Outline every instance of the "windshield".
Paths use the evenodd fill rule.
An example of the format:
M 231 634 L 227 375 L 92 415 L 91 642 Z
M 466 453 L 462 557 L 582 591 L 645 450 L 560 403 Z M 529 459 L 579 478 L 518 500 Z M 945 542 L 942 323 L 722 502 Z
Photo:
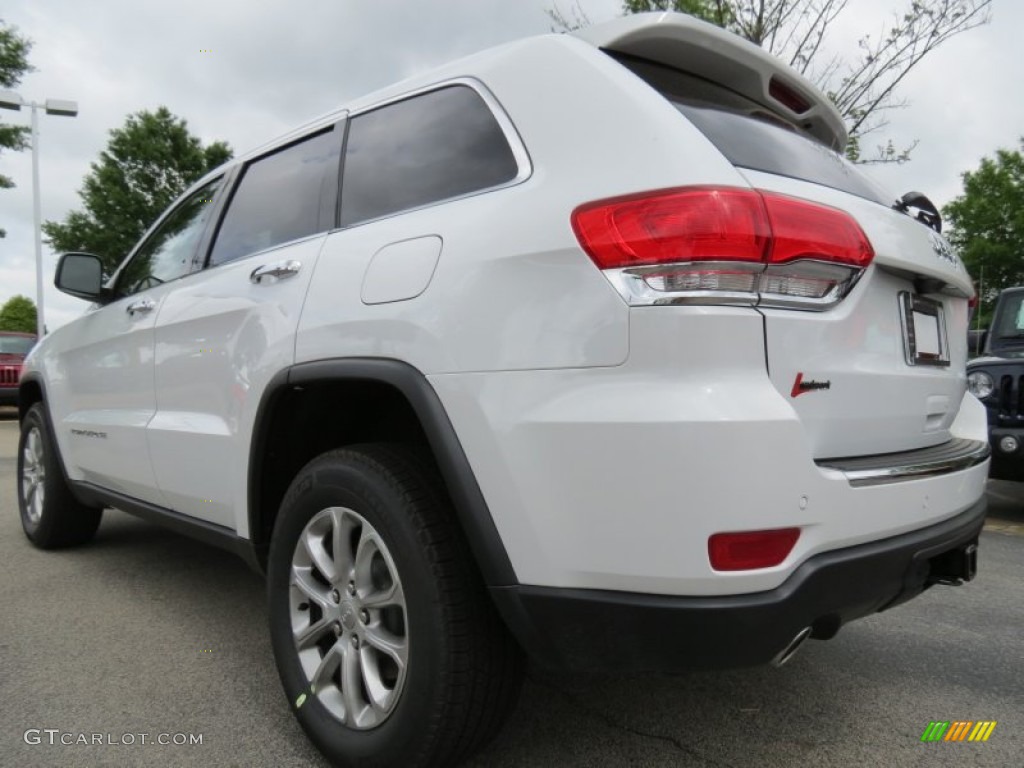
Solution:
M 8 336 L 0 335 L 0 354 L 13 354 L 21 356 L 26 356 L 35 343 L 35 338 L 31 337 L 13 336 Z
M 999 338 L 1024 338 L 1024 292 L 1003 295 L 1000 300 L 997 317 L 994 326 L 995 335 Z

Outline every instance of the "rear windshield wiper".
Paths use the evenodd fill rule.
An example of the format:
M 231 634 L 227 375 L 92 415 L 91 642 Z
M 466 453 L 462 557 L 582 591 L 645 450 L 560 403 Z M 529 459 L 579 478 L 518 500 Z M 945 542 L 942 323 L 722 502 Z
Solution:
M 892 204 L 892 208 L 909 215 L 911 207 L 917 210 L 915 218 L 941 234 L 942 221 L 940 213 L 934 204 L 922 192 L 910 191 Z

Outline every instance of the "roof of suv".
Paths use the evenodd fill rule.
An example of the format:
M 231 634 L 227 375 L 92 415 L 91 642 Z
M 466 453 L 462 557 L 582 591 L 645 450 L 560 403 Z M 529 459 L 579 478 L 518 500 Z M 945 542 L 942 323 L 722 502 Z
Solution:
M 473 66 L 459 66 L 535 40 L 561 39 L 588 43 L 599 49 L 643 58 L 678 69 L 720 84 L 765 107 L 835 150 L 841 151 L 846 144 L 847 134 L 842 118 L 825 95 L 812 84 L 766 51 L 734 34 L 685 14 L 672 12 L 654 12 L 637 14 L 582 29 L 570 34 L 536 35 L 489 48 L 420 73 L 355 98 L 235 157 L 197 180 L 190 189 L 196 189 L 222 173 L 225 168 L 245 163 L 318 128 L 324 128 L 347 114 L 372 109 L 446 79 L 473 76 Z M 772 87 L 780 82 L 808 107 L 797 114 L 771 95 Z

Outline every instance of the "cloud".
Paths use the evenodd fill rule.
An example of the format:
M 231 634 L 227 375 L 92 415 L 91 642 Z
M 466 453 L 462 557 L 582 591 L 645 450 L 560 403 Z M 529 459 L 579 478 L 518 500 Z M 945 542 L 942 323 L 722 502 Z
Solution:
M 225 139 L 240 153 L 356 96 L 450 60 L 511 39 L 551 31 L 545 11 L 555 0 L 266 0 L 257 4 L 240 0 L 177 0 L 173 3 L 141 3 L 130 0 L 83 3 L 78 0 L 7 0 L 3 17 L 36 42 L 30 58 L 39 71 L 28 75 L 18 90 L 26 97 L 76 99 L 81 109 L 77 119 L 41 116 L 41 184 L 43 219 L 61 219 L 79 203 L 76 193 L 93 160 L 106 145 L 109 131 L 120 126 L 129 113 L 165 105 L 206 141 Z M 1024 58 L 1019 51 L 1018 30 L 1024 27 L 1024 3 L 996 3 L 993 24 L 947 42 L 908 77 L 901 91 L 911 106 L 894 114 L 886 133 L 900 145 L 920 140 L 910 164 L 871 171 L 895 195 L 916 188 L 942 204 L 960 192 L 959 174 L 999 147 L 1015 146 L 1024 124 L 1024 102 L 1006 85 L 1024 80 Z M 0 192 L 0 224 L 9 234 L 0 244 L 0 302 L 17 293 L 35 296 L 30 154 L 0 155 L 0 172 L 15 178 L 19 188 Z M 905 3 L 860 0 L 837 21 L 831 36 L 840 50 L 865 32 L 877 29 Z M 51 329 L 80 314 L 86 305 L 52 288 L 55 255 L 47 253 L 44 260 L 47 322 Z M 621 0 L 583 0 L 583 6 L 594 23 L 618 14 Z M 28 123 L 28 114 L 2 113 L 4 121 Z M 571 10 L 571 0 L 558 0 L 563 10 Z

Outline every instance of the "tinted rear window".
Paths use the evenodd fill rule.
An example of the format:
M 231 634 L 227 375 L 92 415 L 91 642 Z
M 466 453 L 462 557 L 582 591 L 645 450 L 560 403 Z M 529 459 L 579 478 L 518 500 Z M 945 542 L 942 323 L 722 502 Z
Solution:
M 497 186 L 514 179 L 518 172 L 517 162 L 500 126 L 484 100 L 471 87 L 451 86 L 432 91 L 358 115 L 350 120 L 343 175 L 341 217 L 344 226 Z
M 800 179 L 850 193 L 888 206 L 892 201 L 883 191 L 841 155 L 806 135 L 797 128 L 754 102 L 717 84 L 650 62 L 622 58 L 620 62 L 657 90 L 693 123 L 734 166 Z

